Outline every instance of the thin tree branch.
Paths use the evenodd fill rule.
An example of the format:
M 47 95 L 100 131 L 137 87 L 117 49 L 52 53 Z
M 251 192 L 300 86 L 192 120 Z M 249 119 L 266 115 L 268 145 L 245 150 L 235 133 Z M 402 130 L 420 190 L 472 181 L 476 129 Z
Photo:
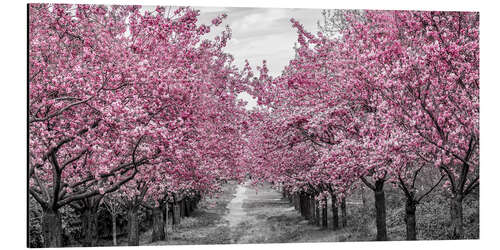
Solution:
M 398 186 L 402 189 L 405 194 L 409 199 L 413 199 L 413 195 L 411 194 L 407 188 L 405 183 L 402 178 L 400 174 L 398 174 L 399 185 Z
M 89 101 L 95 97 L 93 96 L 86 99 L 70 104 L 67 106 L 57 111 L 56 112 L 41 118 L 36 118 L 36 117 L 29 119 L 29 123 L 40 122 L 48 120 L 52 118 L 61 114 L 67 110 L 77 105 L 85 103 Z
M 466 189 L 464 193 L 464 196 L 469 194 L 471 192 L 476 188 L 479 186 L 479 176 L 477 176 L 469 185 Z
M 376 189 L 375 186 L 367 181 L 364 176 L 361 176 L 360 179 L 362 180 L 365 185 L 367 185 L 370 189 L 374 190 Z
M 34 190 L 31 189 L 33 188 L 29 188 L 29 192 L 35 199 L 40 205 L 42 208 L 47 209 L 48 207 L 48 203 L 43 200 Z
M 441 177 L 438 182 L 434 185 L 433 185 L 431 189 L 430 189 L 419 198 L 417 199 L 417 203 L 421 203 L 419 202 L 426 196 L 432 192 L 441 182 L 445 176 L 443 175 L 441 175 Z
M 70 164 L 78 160 L 87 152 L 88 152 L 88 149 L 86 149 L 82 151 L 76 156 L 64 163 L 61 169 L 62 172 L 69 164 Z
M 70 203 L 74 201 L 79 200 L 93 196 L 99 194 L 99 192 L 97 189 L 92 191 L 78 195 L 70 196 L 59 202 L 58 207 L 61 207 Z M 134 178 L 137 172 L 137 168 L 134 168 L 134 172 L 128 177 L 116 183 L 110 187 L 104 190 L 104 194 L 116 191 L 120 186 L 126 183 Z

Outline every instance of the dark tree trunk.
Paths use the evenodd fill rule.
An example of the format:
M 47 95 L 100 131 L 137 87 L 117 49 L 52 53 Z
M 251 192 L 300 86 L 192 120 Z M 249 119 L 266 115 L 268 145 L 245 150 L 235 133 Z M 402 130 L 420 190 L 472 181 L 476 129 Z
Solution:
M 44 247 L 52 247 L 50 248 L 58 247 L 62 247 L 62 232 L 63 234 L 61 218 L 60 214 L 58 210 L 48 209 L 44 209 L 42 217 L 42 228 L 44 243 Z
M 190 201 L 188 198 L 186 201 L 186 198 L 184 203 L 185 211 L 185 217 L 189 217 L 190 216 L 190 212 L 189 205 Z
M 300 214 L 302 215 L 301 210 L 301 204 L 302 206 L 300 196 L 301 195 L 297 194 L 295 196 L 295 203 L 296 207 L 295 208 L 299 213 Z
M 306 196 L 303 194 L 301 194 L 300 199 L 301 207 L 301 211 L 302 217 L 303 215 L 306 219 L 310 219 L 308 217 L 308 211 L 309 213 L 308 206 L 308 201 L 307 196 Z
M 301 215 L 305 217 L 306 219 L 310 219 L 309 218 L 308 212 L 309 214 L 308 204 L 309 204 L 307 196 L 302 193 L 301 193 L 299 197 L 300 201 L 300 209 Z
M 332 200 L 332 207 L 333 229 L 336 230 L 339 228 L 339 218 L 338 214 L 337 199 L 335 194 L 331 194 Z
M 194 212 L 194 208 L 193 206 L 194 200 L 190 199 L 189 198 L 188 209 L 189 214 L 188 212 L 189 216 L 190 215 Z
M 385 181 L 383 180 L 377 180 L 375 183 L 375 188 L 374 193 L 375 197 L 376 219 L 377 234 L 376 239 L 378 241 L 385 241 L 387 240 L 386 217 L 385 194 L 383 187 Z
M 128 209 L 128 245 L 131 246 L 138 246 L 139 244 L 139 227 L 138 212 L 138 208 L 135 206 Z
M 322 228 L 326 228 L 328 227 L 328 223 L 327 208 L 328 208 L 327 205 L 327 199 L 326 196 L 323 200 L 324 204 L 324 207 L 322 209 Z
M 453 197 L 452 197 L 450 201 L 451 202 L 450 207 L 451 223 L 451 227 L 450 238 L 453 239 L 462 239 L 463 237 L 464 232 L 463 225 L 463 208 L 462 203 L 463 199 L 461 195 L 457 195 Z
M 180 222 L 181 213 L 180 210 L 180 204 L 177 202 L 176 201 L 173 205 L 173 209 L 172 224 L 174 225 L 178 225 Z
M 292 198 L 292 203 L 294 207 L 295 210 L 298 210 L 297 202 L 296 195 L 295 193 L 292 197 L 293 199 Z
M 167 225 L 172 225 L 172 229 L 173 228 L 174 222 L 174 205 L 173 203 L 169 203 L 169 209 L 167 217 Z
M 406 240 L 416 240 L 416 233 L 417 235 L 416 228 L 416 202 L 412 199 L 407 197 L 406 206 L 405 205 L 406 219 L 405 217 L 406 225 Z
M 302 216 L 306 217 L 306 201 L 305 196 L 301 193 L 299 197 L 300 211 Z
M 365 190 L 364 186 L 361 186 L 361 194 L 362 202 L 363 210 L 367 209 L 366 208 L 366 203 L 367 203 L 366 201 Z
M 193 205 L 193 209 L 197 209 L 198 201 L 199 203 L 200 198 L 197 194 L 195 197 L 195 199 Z
M 343 198 L 342 198 L 340 206 L 341 207 L 341 211 L 342 221 L 341 223 L 343 228 L 345 228 L 347 225 L 347 214 L 346 205 L 346 201 L 345 197 Z
M 82 230 L 84 234 L 84 237 L 82 243 L 84 247 L 93 247 L 97 245 L 98 234 L 97 233 L 97 224 L 98 220 L 97 209 L 96 207 L 86 207 L 82 212 Z
M 185 199 L 182 199 L 180 203 L 180 217 L 182 218 L 186 217 L 185 210 Z
M 293 197 L 295 210 L 299 211 L 300 214 L 300 200 L 298 194 L 294 194 L 294 196 Z
M 112 227 L 113 241 L 113 245 L 116 246 L 117 246 L 117 238 L 116 221 L 116 214 L 113 213 L 111 214 L 112 218 Z
M 317 216 L 313 213 L 315 212 L 314 207 L 314 199 L 310 196 L 308 196 L 309 210 L 309 219 L 314 225 L 314 220 L 316 217 Z
M 167 229 L 168 231 L 169 221 L 169 213 L 170 207 L 169 209 L 170 204 L 169 202 L 165 202 L 164 219 L 164 231 L 166 241 L 168 238 Z
M 164 213 L 164 220 L 165 220 L 164 222 L 167 227 L 169 224 L 169 216 L 170 204 L 171 203 L 167 202 L 165 204 L 165 209 L 163 213 Z
M 151 242 L 161 241 L 165 240 L 165 233 L 164 228 L 165 226 L 163 216 L 163 210 L 161 206 L 154 206 L 152 212 L 153 221 L 152 238 Z
M 319 201 L 313 198 L 315 210 L 315 222 L 317 226 L 320 226 L 321 221 L 320 218 L 320 210 Z

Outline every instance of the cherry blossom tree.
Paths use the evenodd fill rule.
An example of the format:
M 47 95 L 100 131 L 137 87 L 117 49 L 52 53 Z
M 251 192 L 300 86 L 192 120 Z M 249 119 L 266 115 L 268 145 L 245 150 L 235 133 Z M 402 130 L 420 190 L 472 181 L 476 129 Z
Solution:
M 316 36 L 304 30 L 301 24 L 292 19 L 293 26 L 297 29 L 299 45 L 296 49 L 296 58 L 291 61 L 282 75 L 272 80 L 261 76 L 252 83 L 252 94 L 257 97 L 259 104 L 266 106 L 271 118 L 276 119 L 276 123 L 268 123 L 262 127 L 274 135 L 282 135 L 273 141 L 259 140 L 260 145 L 273 144 L 275 148 L 283 148 L 283 144 L 295 145 L 298 141 L 309 141 L 319 158 L 313 162 L 329 174 L 319 178 L 328 183 L 334 182 L 332 176 L 341 176 L 335 185 L 344 191 L 358 178 L 374 191 L 378 240 L 386 240 L 384 182 L 397 183 L 407 199 L 407 239 L 415 239 L 415 208 L 419 201 L 431 192 L 441 181 L 443 174 L 447 179 L 445 186 L 451 195 L 452 238 L 462 236 L 461 201 L 478 186 L 479 131 L 478 126 L 479 103 L 478 52 L 478 13 L 419 12 L 405 11 L 367 11 L 360 13 L 346 12 L 334 34 L 320 33 Z M 415 190 L 415 182 L 422 167 L 436 166 L 439 170 L 436 181 L 425 190 Z M 285 159 L 273 157 L 272 162 L 263 165 L 274 170 L 265 172 L 275 178 L 274 172 L 279 160 Z M 304 158 L 292 156 L 288 162 Z
M 41 205 L 44 211 L 43 227 L 46 246 L 61 246 L 61 223 L 58 209 L 66 205 L 115 191 L 129 181 L 150 183 L 162 180 L 159 176 L 165 168 L 173 168 L 182 173 L 188 166 L 200 165 L 195 168 L 203 173 L 217 172 L 221 174 L 206 175 L 207 181 L 200 181 L 208 190 L 215 182 L 209 176 L 216 176 L 220 179 L 238 175 L 233 162 L 241 151 L 239 129 L 243 106 L 236 102 L 240 80 L 237 70 L 232 64 L 232 57 L 222 51 L 231 34 L 228 28 L 213 40 L 202 39 L 210 30 L 210 26 L 219 25 L 225 15 L 216 17 L 211 25 L 196 25 L 198 11 L 188 8 L 179 8 L 169 17 L 160 6 L 153 12 L 141 12 L 139 6 L 119 6 L 31 4 L 29 8 L 29 140 L 29 192 Z M 207 121 L 210 116 L 226 126 L 210 127 Z M 189 165 L 176 160 L 196 156 L 204 161 L 191 160 Z M 209 142 L 219 147 L 202 146 L 207 136 L 213 139 Z M 223 134 L 223 140 L 217 141 L 213 138 Z
M 459 238 L 463 237 L 462 214 L 462 200 L 479 185 L 479 41 L 478 37 L 479 19 L 478 13 L 457 12 L 367 11 L 366 16 L 367 22 L 355 22 L 345 33 L 344 45 L 351 47 L 357 45 L 352 54 L 362 66 L 350 71 L 354 81 L 358 81 L 365 87 L 377 92 L 381 96 L 380 104 L 387 109 L 387 119 L 391 119 L 403 134 L 410 138 L 398 148 L 405 147 L 415 151 L 419 159 L 438 167 L 448 177 L 444 187 L 450 190 L 451 197 L 451 238 Z M 395 155 L 402 157 L 411 157 L 408 153 Z

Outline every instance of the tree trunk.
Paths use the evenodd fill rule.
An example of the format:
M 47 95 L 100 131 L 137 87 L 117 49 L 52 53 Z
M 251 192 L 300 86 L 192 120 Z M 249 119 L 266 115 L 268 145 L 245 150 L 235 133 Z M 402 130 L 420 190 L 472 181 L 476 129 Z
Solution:
M 308 212 L 309 212 L 308 205 L 308 201 L 307 196 L 301 193 L 299 197 L 300 201 L 300 209 L 301 215 L 305 217 L 305 219 L 309 219 Z
M 84 247 L 93 247 L 97 245 L 97 240 L 98 236 L 97 231 L 97 223 L 98 221 L 97 208 L 91 207 L 86 207 L 82 212 L 82 230 L 84 234 L 84 237 L 82 242 Z
M 164 224 L 165 222 L 164 229 L 165 239 L 168 240 L 168 229 L 169 221 L 168 223 L 169 213 L 169 207 L 170 203 L 169 202 L 165 202 L 165 211 L 164 215 L 165 217 Z
M 152 242 L 161 241 L 165 240 L 165 235 L 164 226 L 165 228 L 163 216 L 163 211 L 161 206 L 155 206 L 152 211 L 153 223 L 152 239 L 151 240 Z
M 44 247 L 62 247 L 62 225 L 61 218 L 60 214 L 58 210 L 48 209 L 44 209 L 42 217 L 42 228 L 44 243 Z
M 116 222 L 116 214 L 114 213 L 111 214 L 112 218 L 112 227 L 113 241 L 113 245 L 116 246 L 117 246 L 117 239 Z
M 339 229 L 339 220 L 338 213 L 337 200 L 336 195 L 332 193 L 331 195 L 332 199 L 332 211 L 333 225 L 333 229 L 335 230 Z
M 200 198 L 197 194 L 195 197 L 195 201 L 193 205 L 193 209 L 197 209 L 198 201 L 199 203 Z
M 300 205 L 300 200 L 298 194 L 294 194 L 293 197 L 294 204 L 295 210 L 299 211 L 300 213 L 300 208 L 299 203 Z
M 326 197 L 323 199 L 324 203 L 324 207 L 322 209 L 322 228 L 326 228 L 328 227 L 328 223 L 327 208 L 328 208 L 327 205 L 327 197 Z
M 412 198 L 408 197 L 407 196 L 406 207 L 405 205 L 406 217 L 405 219 L 406 223 L 406 240 L 416 240 L 416 233 L 417 235 L 416 228 L 416 203 Z
M 190 199 L 189 198 L 188 207 L 188 213 L 189 211 L 188 216 L 190 216 L 194 211 L 193 205 L 194 201 L 195 200 Z
M 316 217 L 317 216 L 313 213 L 315 212 L 314 207 L 314 200 L 310 195 L 308 199 L 309 203 L 309 219 L 314 225 L 314 220 Z
M 320 218 L 320 210 L 319 201 L 313 198 L 315 209 L 315 222 L 317 226 L 320 226 L 321 221 Z
M 383 191 L 384 180 L 377 180 L 375 183 L 375 188 L 374 192 L 375 196 L 376 220 L 377 233 L 376 240 L 379 241 L 385 241 L 387 240 L 386 217 L 385 194 L 384 189 Z
M 299 197 L 300 203 L 300 209 L 301 215 L 305 217 L 307 220 L 307 210 L 306 197 L 301 193 Z
M 455 196 L 451 198 L 450 210 L 451 220 L 451 227 L 450 238 L 453 239 L 462 239 L 464 233 L 463 224 L 463 210 L 462 203 L 463 199 L 461 195 L 455 195 Z
M 135 206 L 128 209 L 128 245 L 131 246 L 138 246 L 139 244 L 139 229 L 138 212 L 138 208 Z
M 173 205 L 172 222 L 172 227 L 175 232 L 176 226 L 176 225 L 180 224 L 180 216 L 181 218 L 180 206 L 179 202 L 175 202 Z
M 180 217 L 182 218 L 186 217 L 185 210 L 185 199 L 182 199 L 180 203 Z
M 365 189 L 363 185 L 361 185 L 361 194 L 362 202 L 363 210 L 367 209 L 366 208 L 366 205 L 367 201 L 366 203 Z
M 189 201 L 190 203 L 189 199 L 185 199 L 184 201 L 185 217 L 189 217 L 190 216 L 189 205 Z
M 342 198 L 340 206 L 341 208 L 341 212 L 342 220 L 341 224 L 344 229 L 347 225 L 347 216 L 346 205 L 346 201 L 345 197 L 343 198 Z

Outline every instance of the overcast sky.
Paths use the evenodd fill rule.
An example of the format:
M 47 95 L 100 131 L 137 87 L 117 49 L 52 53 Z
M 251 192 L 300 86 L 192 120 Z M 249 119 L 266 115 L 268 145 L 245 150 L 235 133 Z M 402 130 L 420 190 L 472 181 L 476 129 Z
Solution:
M 200 10 L 199 23 L 210 24 L 211 20 L 219 14 L 226 13 L 228 16 L 223 23 L 229 25 L 232 30 L 232 38 L 227 45 L 226 51 L 234 55 L 236 64 L 240 67 L 242 67 L 246 58 L 254 69 L 256 65 L 261 65 L 262 60 L 266 60 L 271 75 L 275 76 L 279 75 L 284 67 L 294 55 L 293 46 L 297 39 L 297 34 L 290 21 L 292 17 L 300 21 L 306 29 L 315 33 L 318 31 L 317 22 L 321 17 L 321 9 L 296 9 L 274 8 L 230 8 L 208 7 L 192 7 Z M 225 25 L 222 25 L 217 28 L 215 33 L 221 32 Z

